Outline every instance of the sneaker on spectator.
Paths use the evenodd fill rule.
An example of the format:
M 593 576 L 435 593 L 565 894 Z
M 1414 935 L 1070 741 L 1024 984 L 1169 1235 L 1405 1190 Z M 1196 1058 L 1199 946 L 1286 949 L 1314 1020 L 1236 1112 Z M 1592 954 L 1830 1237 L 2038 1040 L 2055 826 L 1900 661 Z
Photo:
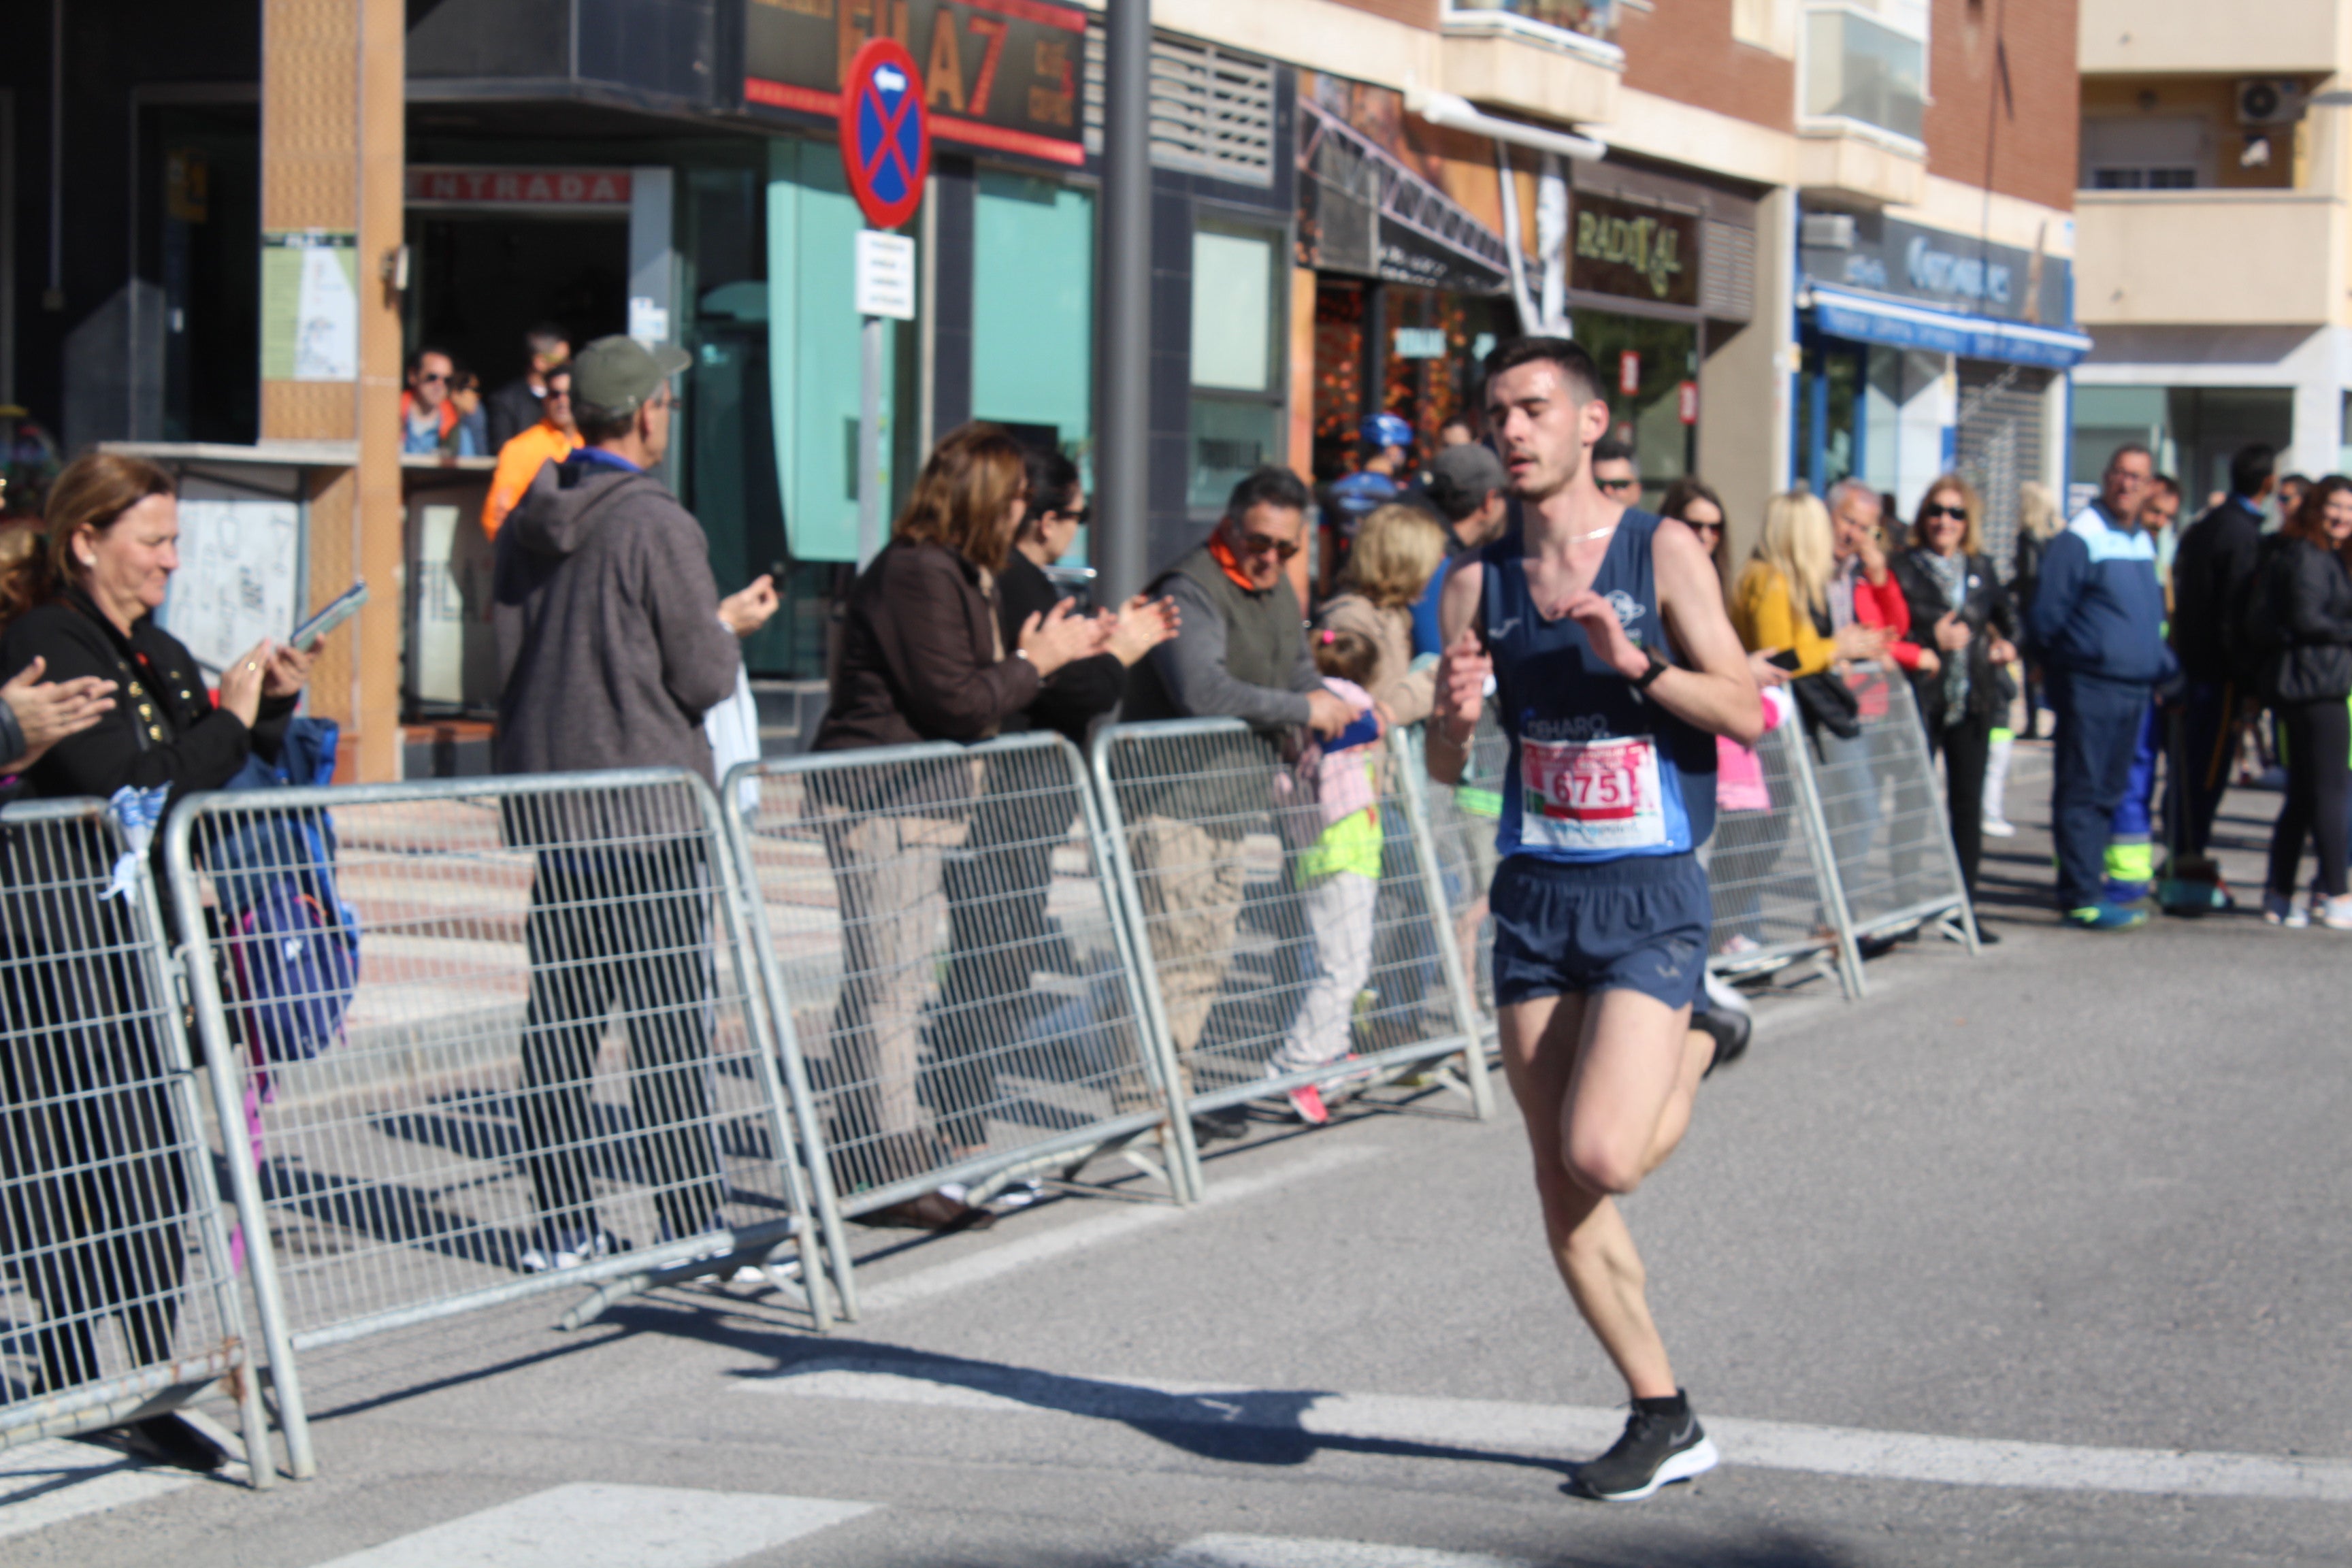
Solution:
M 2296 907 L 2291 895 L 2266 889 L 2263 895 L 2263 918 L 2266 923 L 2292 929 L 2302 929 L 2308 925 L 2308 916 L 2305 910 Z
M 1328 1113 L 1318 1087 L 1312 1084 L 1305 1084 L 1286 1091 L 1286 1098 L 1294 1112 L 1301 1121 L 1313 1125 L 1323 1125 L 1328 1122 Z
M 2315 897 L 2310 918 L 2330 930 L 2352 931 L 2352 893 L 2324 899 Z
M 1757 951 L 1761 945 L 1752 938 L 1743 933 L 1734 933 L 1726 939 L 1720 949 L 1721 955 L 1727 957 L 1736 956 Z
M 2015 826 L 2000 816 L 1988 816 L 1982 820 L 1981 830 L 1987 836 L 2003 838 L 2014 837 L 2018 831 Z
M 2146 924 L 2150 918 L 2147 910 L 2134 904 L 2101 902 L 2069 910 L 2064 916 L 2065 922 L 2080 930 L 2103 932 L 2116 932 L 2133 930 Z
M 558 1233 L 542 1233 L 540 1240 L 519 1255 L 518 1264 L 523 1272 L 534 1274 L 567 1268 L 610 1255 L 616 1249 L 615 1239 L 608 1230 L 593 1226 Z

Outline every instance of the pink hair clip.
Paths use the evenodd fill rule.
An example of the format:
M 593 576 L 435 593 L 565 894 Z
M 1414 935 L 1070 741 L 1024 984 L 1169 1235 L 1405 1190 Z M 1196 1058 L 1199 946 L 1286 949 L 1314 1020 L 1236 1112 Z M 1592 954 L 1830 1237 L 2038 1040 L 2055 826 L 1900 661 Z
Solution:
M 1336 632 L 1329 628 L 1325 628 L 1320 633 L 1320 639 L 1323 644 L 1328 646 L 1336 641 Z

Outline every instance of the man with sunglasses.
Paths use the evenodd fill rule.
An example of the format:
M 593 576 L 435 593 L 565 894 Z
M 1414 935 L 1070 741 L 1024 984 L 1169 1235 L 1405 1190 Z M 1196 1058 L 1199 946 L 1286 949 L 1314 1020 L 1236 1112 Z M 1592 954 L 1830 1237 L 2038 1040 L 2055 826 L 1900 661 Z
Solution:
M 1689 1024 L 1704 984 L 1711 913 L 1706 876 L 1696 852 L 1713 829 L 1717 735 L 1753 745 L 1764 730 L 1757 686 L 1726 610 L 1716 565 L 1686 526 L 1624 504 L 1601 491 L 1592 470 L 1611 418 L 1604 381 L 1586 351 L 1565 339 L 1528 338 L 1501 346 L 1487 361 L 1484 406 L 1519 506 L 1520 527 L 1454 565 L 1441 607 L 1446 638 L 1430 738 L 1430 773 L 1454 784 L 1492 684 L 1511 752 L 1490 904 L 1495 921 L 1495 987 L 1503 1058 L 1532 1150 L 1549 1250 L 1578 1310 L 1626 1381 L 1633 1406 L 1620 1441 L 1577 1473 L 1577 1489 L 1601 1500 L 1633 1500 L 1711 1468 L 1717 1458 L 1677 1382 L 1645 1300 L 1643 1265 L 1613 1197 L 1632 1192 L 1678 1144 L 1717 1045 Z
M 1274 735 L 1302 728 L 1326 737 L 1340 734 L 1355 718 L 1352 709 L 1325 688 L 1306 643 L 1303 612 L 1286 567 L 1304 545 L 1310 493 L 1295 474 L 1269 464 L 1247 475 L 1232 490 L 1223 517 L 1207 540 L 1157 576 L 1145 592 L 1176 602 L 1180 630 L 1132 666 L 1121 716 L 1128 722 L 1221 715 L 1244 720 L 1257 733 L 1200 737 L 1164 777 L 1139 783 L 1125 791 L 1138 816 L 1130 839 L 1146 917 L 1151 923 L 1159 987 L 1179 1057 L 1188 1063 L 1223 984 L 1241 912 L 1246 869 L 1238 845 L 1267 806 L 1265 780 Z M 1231 1132 L 1238 1117 L 1197 1121 L 1203 1134 Z
M 414 357 L 408 375 L 408 388 L 401 397 L 403 454 L 466 458 L 484 456 L 474 423 L 464 416 L 451 396 L 457 376 L 453 357 L 438 348 L 424 347 Z
M 1591 465 L 1593 486 L 1608 500 L 1626 506 L 1637 505 L 1641 499 L 1641 480 L 1633 452 L 1629 443 L 1613 435 L 1607 435 L 1593 445 Z

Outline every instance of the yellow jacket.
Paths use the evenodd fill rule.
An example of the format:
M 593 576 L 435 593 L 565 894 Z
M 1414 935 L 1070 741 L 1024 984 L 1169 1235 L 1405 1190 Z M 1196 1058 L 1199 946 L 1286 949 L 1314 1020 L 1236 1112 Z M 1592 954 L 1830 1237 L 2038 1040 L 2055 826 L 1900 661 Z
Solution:
M 1732 622 L 1745 647 L 1751 652 L 1767 649 L 1793 650 L 1800 660 L 1795 675 L 1810 675 L 1828 669 L 1834 658 L 1834 644 L 1817 630 L 1810 612 L 1797 604 L 1785 576 L 1776 568 L 1759 560 L 1746 566 L 1736 586 L 1730 608 Z
M 505 518 L 521 498 L 542 466 L 549 461 L 561 461 L 583 443 L 544 418 L 509 439 L 499 451 L 491 486 L 485 503 L 482 519 L 485 535 L 493 539 Z

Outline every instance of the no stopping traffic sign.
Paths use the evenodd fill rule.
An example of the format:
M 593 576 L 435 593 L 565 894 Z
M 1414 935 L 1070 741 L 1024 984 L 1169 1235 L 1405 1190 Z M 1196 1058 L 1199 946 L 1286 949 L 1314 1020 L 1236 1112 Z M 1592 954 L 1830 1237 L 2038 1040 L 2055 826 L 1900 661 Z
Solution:
M 919 203 L 928 169 L 929 136 L 921 80 L 909 53 L 896 39 L 882 36 L 867 41 L 854 56 L 841 91 L 838 124 L 842 154 L 849 188 L 870 224 L 879 228 L 896 228 L 910 218 Z

